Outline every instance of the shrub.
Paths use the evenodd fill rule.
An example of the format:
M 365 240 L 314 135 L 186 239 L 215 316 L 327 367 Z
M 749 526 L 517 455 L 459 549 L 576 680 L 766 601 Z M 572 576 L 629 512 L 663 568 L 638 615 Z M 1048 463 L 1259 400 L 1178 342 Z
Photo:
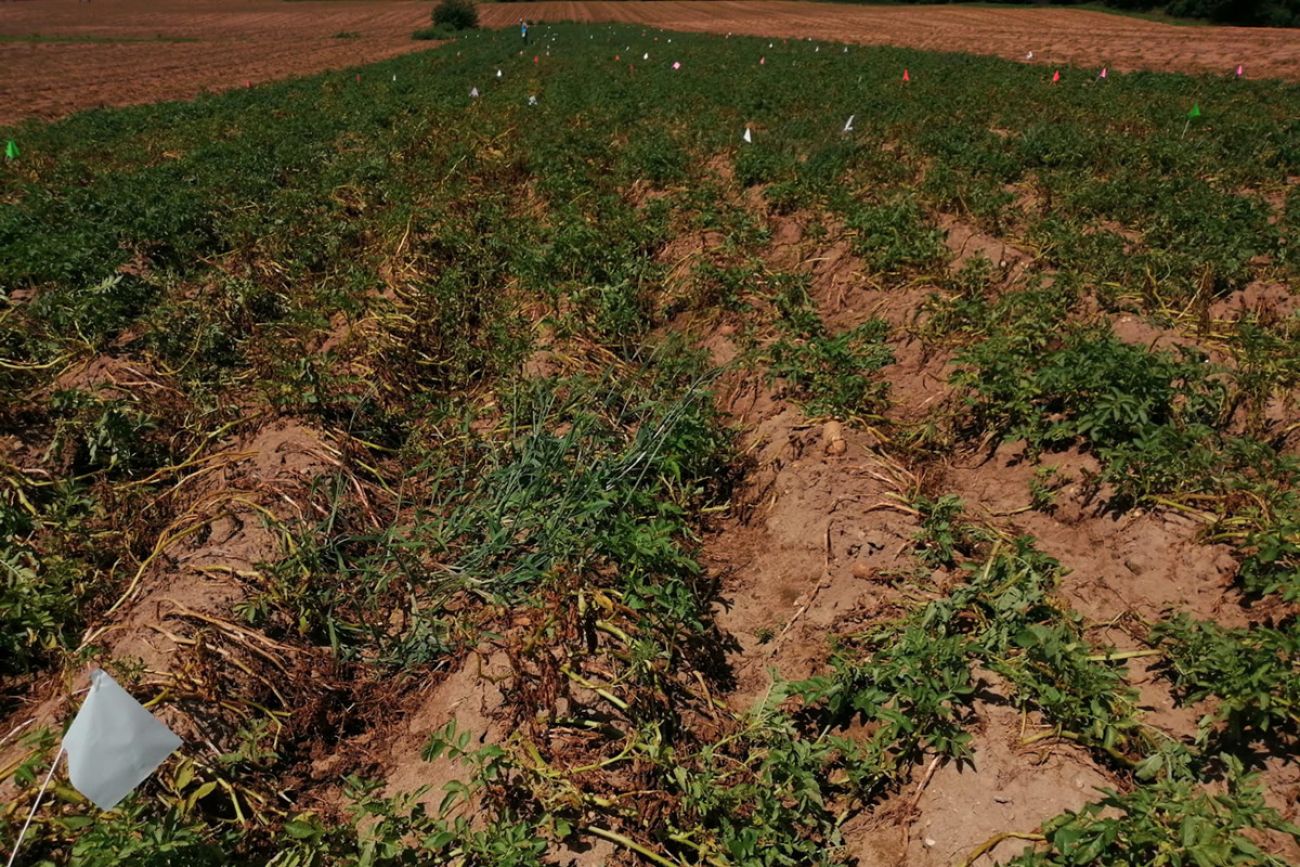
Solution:
M 476 7 L 472 0 L 441 0 L 432 12 L 432 22 L 437 26 L 452 30 L 472 29 L 478 26 L 478 16 Z
M 447 27 L 439 26 L 433 26 L 419 29 L 413 32 L 412 37 L 415 40 L 426 40 L 430 41 L 454 39 L 457 32 Z

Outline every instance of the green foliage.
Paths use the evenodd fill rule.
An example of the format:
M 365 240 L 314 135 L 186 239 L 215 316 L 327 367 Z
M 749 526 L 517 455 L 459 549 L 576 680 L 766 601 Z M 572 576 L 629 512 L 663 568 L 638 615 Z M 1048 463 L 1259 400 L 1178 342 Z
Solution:
M 431 16 L 434 25 L 455 31 L 472 29 L 478 26 L 478 12 L 474 0 L 439 0 L 432 11 Z
M 92 586 L 92 567 L 78 557 L 89 533 L 86 519 L 95 504 L 76 483 L 62 483 L 52 490 L 33 484 L 30 478 L 6 472 L 0 479 L 0 676 L 26 674 L 57 655 L 57 651 L 75 644 L 82 623 L 81 605 Z
M 57 420 L 49 451 L 60 456 L 77 471 L 100 470 L 128 473 L 157 465 L 159 447 L 148 437 L 157 423 L 130 401 L 123 399 L 100 399 L 78 390 L 66 390 L 55 393 L 50 406 Z
M 1193 487 L 1219 463 L 1212 446 L 1228 404 L 1227 388 L 1203 360 L 1189 353 L 1154 352 L 1118 340 L 1103 330 L 1073 329 L 1058 337 L 1035 336 L 1017 327 L 996 330 L 988 339 L 965 350 L 959 358 L 967 367 L 954 380 L 970 389 L 968 427 L 971 432 L 991 432 L 1009 440 L 1024 440 L 1031 451 L 1060 450 L 1085 442 L 1105 464 L 1105 479 L 1114 483 L 1121 501 L 1132 502 Z
M 449 40 L 455 38 L 458 34 L 458 30 L 446 25 L 438 25 L 430 27 L 422 28 L 413 31 L 412 39 L 420 41 L 430 41 Z
M 839 824 L 833 809 L 834 799 L 846 795 L 845 785 L 833 782 L 847 763 L 851 774 L 859 761 L 844 756 L 835 738 L 807 736 L 788 716 L 759 708 L 735 744 L 707 744 L 676 767 L 664 768 L 681 800 L 679 824 L 700 856 L 726 859 L 726 863 L 756 867 L 801 864 L 829 867 L 845 863 Z
M 946 252 L 940 231 L 928 223 L 915 198 L 902 197 L 893 201 L 856 207 L 848 215 L 849 226 L 857 233 L 853 249 L 874 268 L 884 272 L 892 272 L 937 266 Z
M 1057 467 L 1040 467 L 1035 470 L 1034 476 L 1029 480 L 1029 488 L 1031 499 L 1031 507 L 1036 510 L 1050 513 L 1054 507 L 1057 489 L 1069 482 L 1065 479 L 1057 476 Z
M 1015 631 L 1004 651 L 1007 655 L 993 663 L 993 668 L 1008 678 L 1015 688 L 1019 702 L 1038 708 L 1053 723 L 1107 753 L 1118 754 L 1137 729 L 1136 692 L 1129 686 L 1121 666 L 1107 664 L 1096 656 L 1093 647 L 1084 639 L 1079 618 L 1059 611 L 1047 623 L 1030 623 Z
M 1008 863 L 1022 867 L 1039 867 L 1098 864 L 1129 865 L 1171 864 L 1224 865 L 1266 865 L 1280 867 L 1287 862 L 1262 850 L 1251 832 L 1275 830 L 1300 838 L 1300 829 L 1287 823 L 1265 802 L 1263 794 L 1232 757 L 1225 757 L 1230 771 L 1227 791 L 1217 792 L 1192 781 L 1169 779 L 1125 793 L 1110 791 L 1100 800 L 1074 812 L 1068 812 L 1047 822 L 1042 829 L 1046 844 L 1039 850 L 1030 850 Z
M 1208 378 L 1202 359 L 1150 351 L 1118 340 L 1104 332 L 1073 330 L 1056 339 L 1025 343 L 1017 332 L 998 334 L 966 351 L 960 359 L 972 369 L 957 380 L 973 389 L 972 423 L 1002 434 L 1006 439 L 1024 439 L 1032 449 L 1060 449 L 1086 438 L 1102 456 L 1136 461 L 1149 442 L 1153 448 L 1186 432 L 1195 437 L 1216 421 L 1224 404 L 1224 388 Z
M 1247 543 L 1251 551 L 1243 561 L 1239 573 L 1243 587 L 1249 594 L 1260 595 L 1278 593 L 1288 602 L 1300 601 L 1300 510 L 1293 501 L 1287 504 L 1293 507 L 1278 516 L 1276 520 L 1248 536 Z
M 975 646 L 968 635 L 947 635 L 927 627 L 922 621 L 901 625 L 893 624 L 858 638 L 832 658 L 833 673 L 795 684 L 791 689 L 816 711 L 818 721 L 824 725 L 843 726 L 858 720 L 872 733 L 856 747 L 864 758 L 855 782 L 873 796 L 895 781 L 928 751 L 959 759 L 967 756 L 970 737 L 962 725 L 976 689 L 969 667 Z
M 331 470 L 284 498 L 246 482 L 282 552 L 229 577 L 249 592 L 236 614 L 271 640 L 255 658 L 213 623 L 177 654 L 188 679 L 157 688 L 216 748 L 208 769 L 161 774 L 121 810 L 90 823 L 81 806 L 59 799 L 33 828 L 32 856 L 58 863 L 539 864 L 577 835 L 686 864 L 841 864 L 845 817 L 904 781 L 927 754 L 966 759 L 972 706 L 990 671 L 1048 736 L 1074 738 L 1140 789 L 1208 771 L 1208 758 L 1142 725 L 1118 655 L 1090 645 L 1084 623 L 1054 596 L 1061 566 L 1031 544 L 970 523 L 954 497 L 917 500 L 917 555 L 935 572 L 918 601 L 842 640 L 825 675 L 774 692 L 752 715 L 727 713 L 715 580 L 698 559 L 698 534 L 728 502 L 735 457 L 698 354 L 661 336 L 686 320 L 709 325 L 722 305 L 744 341 L 776 337 L 763 355 L 809 412 L 883 424 L 890 334 L 879 320 L 839 332 L 810 299 L 813 275 L 779 271 L 754 196 L 774 212 L 808 211 L 806 239 L 856 254 L 852 291 L 876 298 L 934 290 L 922 337 L 961 349 L 972 416 L 968 438 L 1023 436 L 1037 449 L 1090 448 L 1128 501 L 1181 497 L 1217 519 L 1206 536 L 1236 546 L 1248 592 L 1297 594 L 1295 471 L 1269 406 L 1299 379 L 1292 324 L 1259 316 L 1223 339 L 1237 369 L 1134 348 L 1077 325 L 1080 299 L 1168 314 L 1199 310 L 1250 282 L 1294 277 L 1298 196 L 1273 215 L 1270 197 L 1300 169 L 1293 85 L 1135 74 L 1102 86 L 1039 87 L 1042 70 L 996 60 L 877 49 L 839 52 L 673 33 L 680 72 L 611 59 L 647 39 L 640 29 L 562 26 L 546 63 L 519 56 L 516 34 L 485 31 L 380 65 L 155 106 L 97 112 L 23 129 L 23 160 L 0 177 L 0 347 L 5 461 L 0 500 L 0 660 L 6 697 L 20 694 L 113 601 L 168 528 L 203 527 L 224 454 L 277 414 L 321 430 Z M 470 763 L 469 780 L 436 812 L 353 781 L 351 820 L 302 812 L 302 768 L 320 755 L 340 752 L 392 697 L 490 640 L 528 673 L 501 683 L 515 723 L 501 743 L 473 752 L 464 733 L 441 732 L 441 753 Z M 1294 727 L 1282 637 L 1188 632 L 1161 638 L 1187 688 L 1223 705 L 1247 742 Z M 1024 289 L 983 258 L 952 275 L 941 217 L 956 217 L 1034 250 Z M 97 352 L 139 360 L 164 386 L 148 395 L 56 392 L 65 364 Z M 8 840 L 40 768 L 26 762 L 0 828 Z M 1206 121 L 1182 135 L 1187 96 L 1207 107 Z M 908 89 L 874 87 L 906 63 L 915 75 Z M 1081 834 L 1128 833 L 1095 815 Z M 669 242 L 697 240 L 677 272 Z M 1051 480 L 1043 478 L 1033 504 L 1049 508 Z M 777 643 L 782 617 L 757 633 Z
M 964 507 L 962 500 L 954 495 L 944 495 L 934 499 L 919 496 L 912 504 L 921 519 L 921 527 L 916 538 L 916 552 L 921 562 L 932 568 L 956 566 L 958 553 L 968 556 L 974 555 L 976 542 L 985 541 L 987 537 L 962 518 Z
M 1230 372 L 1189 351 L 1153 351 L 1117 340 L 1107 329 L 1072 327 L 1064 331 L 1045 322 L 1043 315 L 1020 315 L 1025 305 L 1040 297 L 1032 291 L 1020 299 L 1010 296 L 994 305 L 957 301 L 941 313 L 954 331 L 984 332 L 985 338 L 961 350 L 955 382 L 966 387 L 969 414 L 962 423 L 966 436 L 994 435 L 1006 440 L 1023 440 L 1032 454 L 1083 446 L 1095 453 L 1104 466 L 1100 480 L 1115 486 L 1114 507 L 1156 501 L 1171 495 L 1193 496 L 1219 509 L 1225 537 L 1241 542 L 1243 589 L 1254 595 L 1277 593 L 1290 600 L 1300 593 L 1300 502 L 1293 490 L 1299 471 L 1294 460 L 1269 444 L 1231 431 L 1234 407 L 1245 406 L 1248 418 L 1290 382 L 1289 353 L 1248 322 L 1242 330 L 1240 365 Z
M 1126 753 L 1156 746 L 1145 734 L 1135 712 L 1135 694 L 1124 682 L 1122 670 L 1086 642 L 1080 618 L 1051 597 L 1061 572 L 1058 562 L 1033 548 L 1032 540 L 1021 538 L 1009 544 L 996 541 L 981 563 L 969 563 L 970 579 L 904 617 L 847 640 L 832 658 L 833 673 L 793 685 L 822 725 L 841 725 L 858 718 L 871 733 L 862 751 L 875 775 L 864 782 L 870 792 L 893 781 L 927 752 L 963 758 L 970 737 L 962 727 L 978 688 L 971 669 L 977 663 L 1002 675 L 1012 686 L 1016 703 L 1039 712 L 1058 729 L 1124 764 L 1132 763 Z
M 561 570 L 615 571 L 631 607 L 668 622 L 698 623 L 700 599 L 693 587 L 699 568 L 689 550 L 686 516 L 722 492 L 729 442 L 716 423 L 708 396 L 699 383 L 684 378 L 674 399 L 657 389 L 619 391 L 615 383 L 541 382 L 514 395 L 512 442 L 477 469 L 480 480 L 458 508 L 454 499 L 440 534 L 459 553 L 455 572 L 464 582 L 509 601 Z
M 432 861 L 457 863 L 472 867 L 541 867 L 547 846 L 548 820 L 514 813 L 508 806 L 479 822 L 455 814 L 477 796 L 492 801 L 497 793 L 491 788 L 513 771 L 499 747 L 489 746 L 476 751 L 468 751 L 469 732 L 457 732 L 454 721 L 433 735 L 423 753 L 427 761 L 445 755 L 468 766 L 470 783 L 450 782 L 438 809 L 432 815 L 417 801 L 427 789 L 395 797 L 380 796 L 380 785 L 348 777 L 345 789 L 352 821 L 344 823 L 330 822 L 313 813 L 301 813 L 286 823 L 278 851 L 267 863 L 269 867 L 309 867 L 316 864 L 345 865 L 349 867 L 395 867 Z
M 872 376 L 894 360 L 892 350 L 884 343 L 890 330 L 883 320 L 871 320 L 850 330 L 832 336 L 820 328 L 780 339 L 768 348 L 771 376 L 786 378 L 810 413 L 844 418 L 878 416 L 888 407 L 888 383 Z
M 51 651 L 66 643 L 77 623 L 78 590 L 74 565 L 55 557 L 38 558 L 35 552 L 25 546 L 6 544 L 0 547 L 0 647 L 0 675 L 29 671 Z
M 440 466 L 433 490 L 412 519 L 378 533 L 361 531 L 355 516 L 334 507 L 320 525 L 295 528 L 287 556 L 263 567 L 264 590 L 240 607 L 247 619 L 276 635 L 295 634 L 329 646 L 346 659 L 359 658 L 368 648 L 381 647 L 383 662 L 402 667 L 429 663 L 447 651 L 452 618 L 441 606 L 464 591 L 506 605 L 526 605 L 570 575 L 586 575 L 592 584 L 613 591 L 652 628 L 668 633 L 703 629 L 705 598 L 690 532 L 690 516 L 725 492 L 731 443 L 714 416 L 708 394 L 690 357 L 672 345 L 637 378 L 561 379 L 522 383 L 504 398 L 510 406 L 509 434 L 502 442 L 482 441 L 466 464 Z M 433 573 L 411 565 L 430 557 L 447 565 Z M 409 609 L 399 631 L 392 626 L 393 610 Z M 338 481 L 330 481 L 327 492 L 338 502 Z
M 1197 702 L 1212 696 L 1217 699 L 1211 712 L 1200 721 L 1198 740 L 1223 748 L 1241 749 L 1256 741 L 1279 737 L 1294 737 L 1300 718 L 1300 627 L 1294 619 L 1279 628 L 1227 629 L 1211 622 L 1197 621 L 1183 613 L 1157 624 L 1151 638 L 1163 653 L 1162 670 L 1185 702 Z

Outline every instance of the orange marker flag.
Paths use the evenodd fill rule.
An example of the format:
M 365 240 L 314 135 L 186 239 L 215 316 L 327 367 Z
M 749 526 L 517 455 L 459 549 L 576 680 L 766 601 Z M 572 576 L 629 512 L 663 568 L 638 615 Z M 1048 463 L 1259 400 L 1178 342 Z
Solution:
M 909 73 L 907 68 L 905 68 L 903 73 L 902 80 L 904 82 L 910 82 L 910 78 Z

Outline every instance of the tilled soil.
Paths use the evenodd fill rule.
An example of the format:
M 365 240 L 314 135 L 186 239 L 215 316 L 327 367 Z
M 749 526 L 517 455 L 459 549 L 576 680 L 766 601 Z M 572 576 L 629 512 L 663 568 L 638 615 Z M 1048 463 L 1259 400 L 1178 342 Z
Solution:
M 1172 25 L 1111 14 L 1055 8 L 974 8 L 959 6 L 864 6 L 797 2 L 736 0 L 665 0 L 661 2 L 555 2 L 542 2 L 483 6 L 484 22 L 496 26 L 513 24 L 523 17 L 532 20 L 615 21 L 677 30 L 782 37 L 810 37 L 854 43 L 966 52 L 1023 60 L 1033 51 L 1033 62 L 1048 65 L 1106 66 L 1119 71 L 1139 69 L 1171 72 L 1232 74 L 1240 63 L 1250 77 L 1300 79 L 1300 30 Z
M 27 117 L 57 118 L 83 109 L 191 98 L 205 91 L 220 91 L 281 78 L 371 62 L 430 47 L 431 43 L 411 40 L 412 31 L 428 23 L 429 4 L 411 2 L 281 2 L 277 0 L 154 2 L 150 0 L 33 0 L 0 6 L 0 36 L 67 37 L 97 41 L 67 42 L 0 41 L 0 64 L 6 71 L 0 79 L 0 123 L 12 123 Z
M 89 108 L 191 98 L 197 94 L 380 60 L 431 46 L 409 38 L 412 31 L 428 23 L 429 5 L 408 0 L 315 2 L 188 0 L 96 0 L 30 0 L 0 5 L 0 36 L 72 38 L 91 41 L 0 41 L 0 125 L 31 117 L 51 119 Z M 534 21 L 617 21 L 687 31 L 822 39 L 994 55 L 1044 64 L 1229 74 L 1243 63 L 1248 76 L 1300 79 L 1296 53 L 1300 30 L 1177 26 L 1107 14 L 1064 9 L 857 6 L 772 0 L 653 0 L 649 2 L 548 2 L 483 5 L 480 15 L 487 26 L 513 26 L 521 17 Z

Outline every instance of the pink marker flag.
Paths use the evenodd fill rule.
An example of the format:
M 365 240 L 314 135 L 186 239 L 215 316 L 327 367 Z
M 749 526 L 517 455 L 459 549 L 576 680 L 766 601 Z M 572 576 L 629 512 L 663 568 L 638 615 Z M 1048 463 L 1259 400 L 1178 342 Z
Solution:
M 673 71 L 674 70 L 680 70 L 681 66 L 681 62 L 675 61 L 672 66 Z
M 904 82 L 910 82 L 910 76 L 907 68 L 905 68 L 903 73 L 902 80 Z
M 1108 78 L 1107 67 L 1103 67 L 1098 76 L 1100 79 L 1105 80 Z
M 1060 80 L 1060 75 L 1059 70 L 1055 70 L 1052 80 L 1053 83 L 1058 83 Z
M 765 57 L 760 57 L 759 65 L 765 65 Z
M 1244 76 L 1244 65 L 1239 64 L 1236 69 L 1236 77 L 1240 78 Z

